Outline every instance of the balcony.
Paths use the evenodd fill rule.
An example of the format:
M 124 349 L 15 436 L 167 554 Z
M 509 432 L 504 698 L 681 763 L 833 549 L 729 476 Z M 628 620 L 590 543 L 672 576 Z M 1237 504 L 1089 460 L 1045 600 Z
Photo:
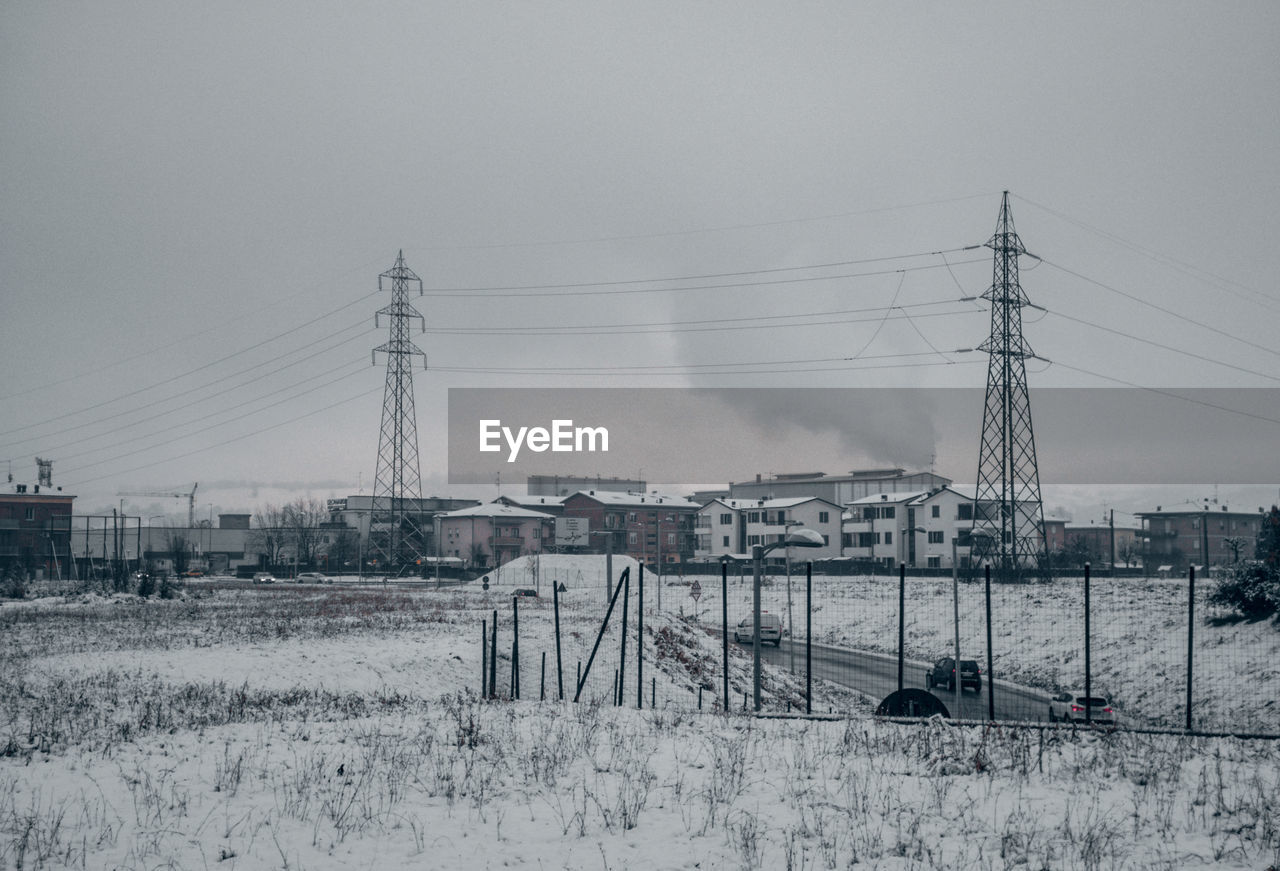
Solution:
M 519 536 L 505 535 L 500 536 L 491 536 L 489 540 L 489 544 L 494 547 L 520 547 L 525 543 L 523 538 Z

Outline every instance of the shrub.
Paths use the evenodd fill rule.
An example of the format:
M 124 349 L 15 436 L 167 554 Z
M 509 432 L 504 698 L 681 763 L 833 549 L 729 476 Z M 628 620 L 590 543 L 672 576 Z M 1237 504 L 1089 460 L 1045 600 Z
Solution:
M 153 595 L 156 590 L 156 582 L 154 576 L 149 573 L 143 573 L 139 578 L 137 594 L 141 597 L 147 598 Z
M 0 594 L 9 598 L 20 599 L 25 597 L 27 591 L 25 570 L 15 565 L 11 565 L 5 573 L 3 581 L 0 585 Z
M 1262 618 L 1280 611 L 1280 569 L 1267 563 L 1253 562 L 1233 565 L 1220 580 L 1208 599 L 1210 604 L 1230 608 L 1249 618 Z

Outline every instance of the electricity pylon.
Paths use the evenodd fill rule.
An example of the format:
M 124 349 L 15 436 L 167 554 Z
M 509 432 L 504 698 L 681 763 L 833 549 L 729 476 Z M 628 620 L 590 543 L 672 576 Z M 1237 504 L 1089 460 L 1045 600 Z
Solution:
M 381 315 L 389 316 L 389 340 L 373 350 L 373 361 L 379 351 L 387 355 L 385 390 L 369 531 L 369 553 L 387 572 L 421 556 L 425 548 L 420 513 L 421 483 L 411 362 L 416 357 L 422 357 L 425 369 L 427 356 L 410 339 L 409 321 L 417 319 L 425 332 L 425 319 L 408 300 L 409 289 L 415 285 L 419 296 L 423 293 L 421 279 L 405 264 L 401 250 L 393 267 L 379 276 L 379 290 L 391 289 L 391 303 L 375 314 L 375 327 Z
M 987 352 L 989 357 L 976 495 L 971 533 L 971 567 L 990 563 L 994 573 L 1013 581 L 1035 570 L 1045 552 L 1043 511 L 1025 365 L 1025 359 L 1036 356 L 1022 335 L 1022 309 L 1031 303 L 1020 285 L 1018 257 L 1027 252 L 1015 230 L 1007 195 L 1004 191 L 996 232 L 985 245 L 994 251 L 993 284 L 982 296 L 991 306 L 990 336 L 978 349 Z

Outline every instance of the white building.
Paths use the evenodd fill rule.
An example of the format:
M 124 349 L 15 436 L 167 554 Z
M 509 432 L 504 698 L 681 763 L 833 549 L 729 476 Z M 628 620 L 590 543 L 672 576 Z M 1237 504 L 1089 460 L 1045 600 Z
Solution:
M 775 499 L 715 499 L 700 508 L 696 520 L 696 557 L 713 558 L 728 554 L 740 557 L 750 556 L 754 545 L 769 545 L 781 540 L 789 526 L 805 527 L 818 532 L 826 543 L 823 548 L 805 548 L 803 554 L 806 561 L 840 556 L 841 507 L 820 497 L 802 497 Z M 770 559 L 785 559 L 785 551 L 781 548 L 770 554 Z
M 909 567 L 950 568 L 953 564 L 953 546 L 962 566 L 966 565 L 969 552 L 969 534 L 972 527 L 972 498 L 948 486 L 931 491 L 908 493 L 883 493 L 858 499 L 848 505 L 842 529 L 843 556 L 859 559 L 874 560 L 892 569 L 903 563 Z

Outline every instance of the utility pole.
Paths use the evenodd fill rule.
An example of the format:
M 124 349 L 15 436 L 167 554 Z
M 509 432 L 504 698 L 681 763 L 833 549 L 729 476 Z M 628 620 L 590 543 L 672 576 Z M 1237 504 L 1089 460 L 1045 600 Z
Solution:
M 973 565 L 988 560 L 1008 579 L 1017 579 L 1045 553 L 1043 510 L 1024 360 L 1037 357 L 1022 334 L 1022 308 L 1032 305 L 1020 285 L 1018 257 L 1027 252 L 1013 226 L 1008 191 L 1004 192 L 996 232 L 985 245 L 994 251 L 993 284 L 982 296 L 991 306 L 990 336 L 978 347 L 989 355 L 976 496 L 973 511 L 973 532 L 978 533 Z
M 1115 576 L 1116 560 L 1116 545 L 1114 515 L 1114 509 L 1110 509 L 1109 518 L 1110 552 L 1110 561 L 1113 577 Z
M 420 518 L 421 483 L 412 374 L 412 359 L 420 356 L 426 369 L 426 355 L 411 341 L 409 323 L 417 319 L 425 332 L 425 319 L 408 301 L 409 290 L 415 287 L 420 296 L 423 292 L 421 279 L 406 265 L 401 250 L 393 267 L 378 276 L 379 290 L 390 289 L 392 302 L 375 314 L 375 327 L 380 316 L 387 315 L 390 321 L 388 341 L 373 350 L 373 360 L 380 351 L 387 356 L 385 388 L 371 515 L 370 550 L 383 560 L 388 572 L 393 572 L 400 562 L 421 557 L 423 548 Z

